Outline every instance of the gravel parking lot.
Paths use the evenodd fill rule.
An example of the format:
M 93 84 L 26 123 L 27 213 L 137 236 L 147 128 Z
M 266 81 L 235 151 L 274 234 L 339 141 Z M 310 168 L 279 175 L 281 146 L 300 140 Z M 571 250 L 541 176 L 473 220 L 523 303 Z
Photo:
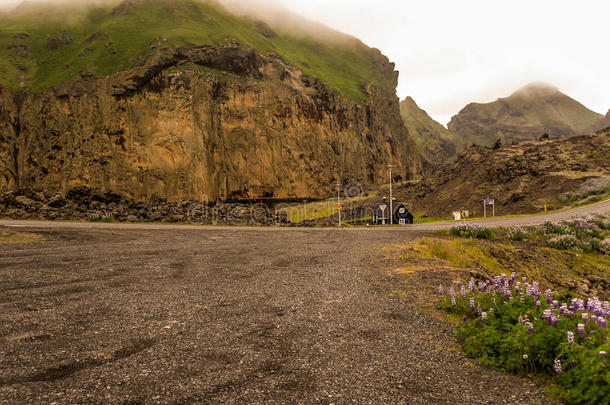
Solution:
M 209 228 L 205 229 L 102 228 L 98 229 L 25 228 L 19 232 L 42 234 L 46 241 L 27 244 L 0 244 L 0 402 L 10 404 L 51 403 L 105 403 L 122 404 L 153 403 L 406 403 L 410 404 L 545 403 L 541 388 L 522 378 L 487 369 L 464 357 L 453 338 L 451 326 L 422 312 L 392 292 L 394 280 L 369 265 L 380 248 L 419 236 L 418 232 L 399 233 L 392 230 L 248 229 Z

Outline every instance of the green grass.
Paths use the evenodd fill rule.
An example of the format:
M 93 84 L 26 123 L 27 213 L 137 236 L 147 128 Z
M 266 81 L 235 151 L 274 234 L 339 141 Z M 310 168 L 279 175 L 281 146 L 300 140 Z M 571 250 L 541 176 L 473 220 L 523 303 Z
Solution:
M 69 80 L 84 72 L 106 75 L 133 67 L 156 51 L 150 47 L 152 42 L 162 38 L 161 46 L 175 47 L 190 44 L 222 44 L 228 37 L 234 37 L 242 44 L 255 48 L 264 54 L 274 52 L 312 77 L 324 80 L 337 91 L 357 101 L 367 99 L 363 89 L 365 84 L 372 83 L 387 89 L 394 86 L 392 78 L 379 73 L 375 66 L 384 58 L 377 50 L 367 47 L 358 40 L 344 36 L 339 39 L 324 41 L 304 36 L 298 36 L 278 31 L 276 36 L 267 39 L 261 32 L 260 25 L 254 20 L 235 16 L 218 6 L 203 1 L 185 0 L 178 1 L 160 0 L 150 0 L 146 4 L 123 15 L 112 15 L 110 6 L 98 9 L 90 9 L 67 21 L 57 16 L 71 12 L 66 6 L 58 6 L 47 12 L 45 19 L 33 13 L 0 18 L 0 84 L 14 90 L 20 90 L 22 85 L 15 78 L 19 71 L 14 64 L 21 64 L 27 67 L 25 88 L 37 92 Z M 6 48 L 14 42 L 13 36 L 24 32 L 30 36 L 19 42 L 29 47 L 29 55 L 25 58 L 11 56 L 11 50 Z M 47 38 L 56 36 L 63 30 L 69 31 L 74 40 L 68 45 L 56 50 L 47 49 Z

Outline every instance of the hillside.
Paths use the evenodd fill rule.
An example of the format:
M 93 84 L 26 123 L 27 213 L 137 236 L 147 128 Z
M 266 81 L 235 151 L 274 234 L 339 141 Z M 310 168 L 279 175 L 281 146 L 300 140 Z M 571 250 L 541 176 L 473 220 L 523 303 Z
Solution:
M 432 216 L 450 217 L 451 212 L 458 210 L 469 210 L 472 216 L 483 216 L 482 201 L 487 198 L 495 199 L 497 215 L 533 213 L 542 211 L 545 203 L 551 209 L 595 199 L 608 195 L 610 191 L 610 131 L 601 131 L 595 134 L 540 141 L 531 141 L 497 149 L 474 145 L 458 155 L 457 161 L 431 173 L 421 182 L 397 188 L 395 193 L 399 201 L 412 203 L 415 211 Z
M 326 197 L 337 181 L 379 182 L 385 178 L 385 165 L 393 162 L 402 178 L 416 178 L 421 168 L 411 140 L 401 121 L 396 89 L 398 73 L 386 57 L 358 40 L 288 14 L 284 19 L 296 27 L 289 32 L 284 25 L 273 26 L 252 17 L 237 16 L 211 0 L 127 0 L 104 8 L 90 8 L 66 4 L 41 6 L 25 4 L 0 20 L 0 189 L 33 188 L 62 191 L 81 185 L 104 191 L 115 191 L 130 198 L 143 199 L 155 194 L 173 199 L 246 199 L 261 195 L 279 198 Z
M 312 26 L 311 31 L 324 29 L 324 41 L 294 32 L 275 31 L 262 21 L 233 15 L 214 1 L 179 0 L 127 0 L 104 8 L 90 8 L 71 5 L 52 5 L 40 6 L 25 2 L 10 14 L 0 19 L 0 85 L 16 90 L 22 88 L 40 91 L 84 74 L 107 75 L 135 67 L 162 47 L 174 48 L 191 44 L 218 44 L 233 36 L 241 44 L 255 49 L 264 54 L 274 52 L 309 76 L 323 80 L 337 91 L 362 102 L 366 97 L 363 87 L 370 82 L 385 89 L 392 89 L 393 79 L 378 74 L 380 69 L 387 68 L 387 59 L 377 50 L 368 47 L 356 39 L 291 15 L 285 17 L 298 20 L 305 27 Z
M 456 156 L 458 150 L 464 149 L 465 145 L 461 145 L 461 140 L 454 135 L 439 123 L 434 120 L 422 109 L 421 109 L 411 97 L 408 97 L 400 103 L 401 116 L 403 121 L 415 143 L 416 149 L 421 157 L 426 169 L 438 166 L 449 161 Z
M 608 128 L 610 128 L 610 111 L 609 109 L 605 117 L 601 118 L 591 126 L 588 130 L 588 132 L 593 132 L 601 130 Z
M 500 138 L 504 145 L 537 139 L 545 133 L 552 137 L 562 137 L 586 133 L 602 116 L 590 110 L 575 100 L 560 92 L 557 88 L 541 83 L 533 83 L 515 92 L 507 98 L 501 98 L 494 102 L 484 104 L 476 103 L 471 103 L 454 116 L 448 125 L 449 130 L 457 135 L 468 145 L 474 144 L 486 146 L 491 146 Z

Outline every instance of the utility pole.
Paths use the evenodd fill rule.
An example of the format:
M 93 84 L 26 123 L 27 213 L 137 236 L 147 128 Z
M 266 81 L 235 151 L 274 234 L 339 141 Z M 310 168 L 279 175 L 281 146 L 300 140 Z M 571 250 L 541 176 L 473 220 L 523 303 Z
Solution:
M 341 183 L 339 182 L 336 183 L 337 191 L 337 201 L 338 215 L 338 219 L 339 227 L 341 227 L 342 226 L 341 221 L 341 208 L 340 197 Z
M 390 210 L 389 214 L 390 218 L 390 225 L 394 224 L 393 223 L 393 205 L 392 186 L 392 171 L 393 165 L 390 164 L 386 167 L 389 169 L 390 183 Z

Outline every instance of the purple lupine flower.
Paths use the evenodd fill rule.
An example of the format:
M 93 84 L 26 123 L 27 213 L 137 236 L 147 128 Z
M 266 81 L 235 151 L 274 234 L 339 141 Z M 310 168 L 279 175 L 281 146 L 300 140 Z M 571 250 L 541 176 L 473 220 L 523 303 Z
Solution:
M 573 344 L 574 342 L 574 335 L 572 331 L 568 331 L 567 334 L 567 339 L 568 343 Z
M 559 307 L 559 304 L 557 300 L 553 300 L 552 303 L 552 309 L 555 310 Z
M 589 319 L 589 314 L 587 313 L 582 313 L 582 321 L 585 323 L 587 323 Z
M 552 300 L 552 291 L 551 289 L 547 289 L 545 292 L 545 293 L 547 304 L 551 304 Z
M 525 300 L 523 292 L 521 292 L 520 295 L 520 303 L 523 304 L 524 304 Z
M 567 305 L 568 304 L 562 303 L 559 309 L 559 313 L 562 315 L 565 315 L 567 310 L 568 310 Z
M 462 282 L 458 280 L 456 283 L 456 284 L 459 289 L 462 285 Z
M 469 280 L 468 287 L 469 292 L 475 292 L 475 283 L 474 278 L 472 278 Z
M 552 315 L 551 318 L 551 325 L 555 327 L 556 326 L 557 326 L 558 321 L 558 317 L 557 317 L 554 315 Z
M 461 287 L 460 291 L 462 299 L 465 299 L 466 295 L 466 290 L 464 285 L 461 285 Z
M 471 297 L 470 300 L 470 307 L 471 311 L 475 312 L 475 301 L 474 297 Z
M 444 295 L 444 288 L 442 284 L 440 284 L 439 287 L 438 292 L 439 290 L 439 295 Z
M 550 323 L 551 314 L 551 310 L 549 309 L 545 309 L 543 312 L 543 313 L 542 317 Z
M 477 306 L 477 312 L 480 316 L 482 313 L 482 309 L 479 303 Z
M 449 293 L 451 298 L 451 303 L 454 307 L 456 305 L 456 301 L 455 299 L 456 295 L 455 291 L 453 287 L 452 286 Z
M 487 323 L 487 314 L 486 312 L 482 312 L 481 315 L 481 319 L 484 325 L 488 324 Z
M 537 310 L 540 310 L 541 306 L 541 302 L 539 300 L 535 302 L 537 303 L 536 304 Z
M 534 332 L 534 325 L 530 322 L 526 322 L 525 325 L 528 326 L 528 333 L 533 334 Z
M 554 370 L 557 374 L 561 374 L 563 372 L 561 362 L 559 359 L 555 359 L 554 362 Z
M 578 328 L 578 332 L 581 338 L 584 337 L 585 333 L 585 325 L 581 323 L 578 323 L 577 328 Z
M 519 282 L 518 281 L 515 285 L 514 290 L 515 288 L 515 293 L 517 296 L 520 292 L 521 287 L 521 283 Z
M 532 296 L 537 299 L 540 297 L 539 287 L 539 283 L 537 281 L 533 281 L 531 289 Z
M 516 276 L 517 276 L 515 272 L 513 272 L 512 271 L 511 276 L 509 281 L 511 285 L 514 284 L 515 280 L 516 280 Z
M 464 315 L 462 320 L 463 320 L 464 323 L 466 323 L 468 319 L 466 315 Z
M 602 317 L 598 317 L 598 323 L 600 327 L 600 328 L 605 329 L 607 325 L 607 323 L 606 319 Z

